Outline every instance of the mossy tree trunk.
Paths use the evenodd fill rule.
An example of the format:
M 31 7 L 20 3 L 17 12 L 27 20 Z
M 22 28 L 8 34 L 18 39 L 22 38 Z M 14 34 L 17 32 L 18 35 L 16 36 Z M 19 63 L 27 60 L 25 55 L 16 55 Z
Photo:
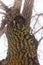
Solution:
M 34 0 L 25 0 L 24 8 L 22 14 L 20 14 L 20 9 L 22 0 L 16 0 L 15 4 L 16 5 L 10 8 L 6 8 L 8 9 L 6 12 L 5 19 L 3 20 L 1 28 L 0 28 L 2 32 L 5 32 L 6 30 L 7 28 L 6 37 L 7 35 L 8 43 L 8 54 L 6 59 L 2 61 L 2 65 L 39 65 L 39 64 L 37 56 L 37 52 L 38 42 L 35 38 L 33 34 L 32 36 L 30 33 L 30 22 L 32 13 L 33 3 L 34 5 Z M 6 23 L 7 25 L 6 29 L 5 28 L 5 27 Z M 2 4 L 3 4 L 3 3 L 2 2 Z M 19 5 L 19 3 L 20 3 L 20 4 Z

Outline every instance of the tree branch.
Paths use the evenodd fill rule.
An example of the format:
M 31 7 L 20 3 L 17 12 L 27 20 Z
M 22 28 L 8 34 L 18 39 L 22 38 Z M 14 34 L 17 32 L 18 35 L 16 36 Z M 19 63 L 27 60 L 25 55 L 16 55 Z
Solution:
M 33 33 L 34 35 L 42 29 L 43 29 L 43 27 L 41 27 L 41 28 L 37 30 L 37 31 Z
M 9 9 L 4 3 L 0 0 L 0 8 L 6 11 Z
M 7 27 L 3 27 L 5 28 L 2 30 L 0 30 L 0 37 L 5 33 L 7 32 Z

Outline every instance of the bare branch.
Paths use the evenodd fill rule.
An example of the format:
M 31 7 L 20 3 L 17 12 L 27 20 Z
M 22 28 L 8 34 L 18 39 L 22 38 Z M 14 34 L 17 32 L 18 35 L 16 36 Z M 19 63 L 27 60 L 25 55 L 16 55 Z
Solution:
M 32 17 L 32 18 L 37 16 L 40 17 L 38 16 L 43 16 L 43 13 L 39 13 L 41 14 L 36 14 L 33 16 Z
M 6 11 L 8 10 L 8 7 L 0 0 L 0 8 Z
M 43 27 L 41 27 L 41 28 L 37 30 L 37 31 L 33 33 L 34 35 L 40 31 L 42 28 L 43 30 Z
M 20 12 L 22 1 L 23 0 L 15 0 L 14 8 L 18 9 Z
M 41 14 L 36 14 L 33 16 L 31 17 L 34 18 L 37 16 L 36 21 L 33 27 L 32 32 L 34 28 L 35 30 L 35 25 L 36 25 L 40 16 L 43 16 L 43 13 L 39 13 Z M 39 30 L 34 33 L 36 33 L 42 29 L 43 28 L 42 26 L 40 30 L 39 28 Z
M 2 30 L 0 30 L 0 37 L 5 33 L 7 32 L 7 27 L 3 27 L 5 28 Z
M 42 41 L 43 37 L 41 37 L 41 39 L 37 42 L 40 43 Z
M 36 25 L 39 18 L 39 16 L 38 16 L 35 23 L 33 27 L 33 29 L 35 29 L 35 25 Z
M 28 23 L 29 21 L 29 25 L 30 25 L 31 15 L 32 15 L 32 11 L 34 0 L 25 0 L 23 12 L 22 14 L 25 18 Z

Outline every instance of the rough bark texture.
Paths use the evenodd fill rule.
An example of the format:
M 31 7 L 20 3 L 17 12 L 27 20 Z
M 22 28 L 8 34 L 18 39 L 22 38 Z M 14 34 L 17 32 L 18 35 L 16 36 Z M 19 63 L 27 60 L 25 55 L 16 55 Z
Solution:
M 38 41 L 35 39 L 34 35 L 32 35 L 30 34 L 30 20 L 31 20 L 31 15 L 32 15 L 32 7 L 33 7 L 33 4 L 34 3 L 33 0 L 25 0 L 25 6 L 24 6 L 23 14 L 21 15 L 19 9 L 21 8 L 19 6 L 18 7 L 16 6 L 17 4 L 15 5 L 15 8 L 14 7 L 10 8 L 6 13 L 6 15 L 5 15 L 5 21 L 3 20 L 5 22 L 5 24 L 4 23 L 2 24 L 3 26 L 2 27 L 1 30 L 2 30 L 5 24 L 7 24 L 7 32 L 6 32 L 6 35 L 8 40 L 8 54 L 7 54 L 7 58 L 1 62 L 0 62 L 0 65 L 39 65 L 38 58 L 37 58 L 37 48 L 38 48 Z M 17 3 L 19 0 L 17 0 Z M 20 2 L 22 1 L 20 0 Z M 19 8 L 18 7 L 19 7 Z M 28 23 L 29 22 L 29 23 Z M 4 25 L 3 25 L 4 24 Z

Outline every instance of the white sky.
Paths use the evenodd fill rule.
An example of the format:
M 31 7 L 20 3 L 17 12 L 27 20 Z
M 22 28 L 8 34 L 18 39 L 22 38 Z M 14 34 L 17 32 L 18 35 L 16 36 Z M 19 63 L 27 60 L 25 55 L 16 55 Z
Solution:
M 6 51 L 8 48 L 7 39 L 5 34 L 3 34 L 3 35 L 0 39 L 0 60 L 3 60 L 1 59 L 6 58 L 7 54 L 7 51 Z M 34 5 L 34 9 L 33 7 L 34 11 L 33 9 L 33 15 L 35 15 L 37 13 L 43 13 L 43 7 L 42 9 L 43 5 L 43 0 L 35 0 Z M 43 65 L 43 40 L 42 40 L 39 45 L 38 50 L 38 57 L 40 64 L 41 65 Z M 41 27 L 43 26 L 43 17 L 40 16 L 38 20 L 38 22 L 35 27 L 34 31 L 35 31 Z M 2 0 L 6 5 L 10 7 L 11 6 L 13 5 L 14 1 L 15 0 L 9 0 L 5 1 L 7 0 Z M 43 37 L 43 32 L 42 34 L 43 30 L 39 31 L 35 36 L 35 37 L 38 41 L 41 37 L 42 35 Z M 35 18 L 33 19 L 32 20 L 31 26 L 33 29 L 34 23 L 36 21 Z M 0 13 L 0 20 L 2 19 L 2 15 Z M 24 1 L 25 0 L 23 0 L 23 1 Z M 22 2 L 22 4 L 23 4 L 23 3 Z M 22 8 L 23 10 L 23 7 Z M 0 9 L 0 11 L 1 11 L 1 10 Z M 22 10 L 21 11 L 22 13 Z M 37 18 L 37 17 L 36 16 L 36 18 Z M 2 21 L 0 21 L 0 22 L 1 22 Z

